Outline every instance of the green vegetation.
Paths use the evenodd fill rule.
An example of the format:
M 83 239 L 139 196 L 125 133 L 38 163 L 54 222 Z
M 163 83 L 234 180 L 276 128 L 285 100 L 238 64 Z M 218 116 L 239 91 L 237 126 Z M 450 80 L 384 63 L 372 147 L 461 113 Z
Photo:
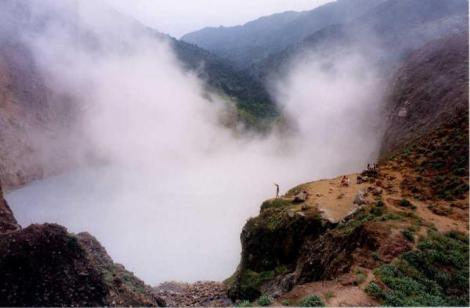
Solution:
M 357 227 L 359 227 L 366 222 L 375 219 L 376 217 L 374 214 L 368 213 L 372 210 L 369 208 L 362 208 L 356 212 L 351 219 L 343 223 L 341 223 L 334 229 L 337 231 L 345 234 L 349 234 L 353 232 Z
M 371 210 L 371 214 L 375 216 L 379 216 L 383 215 L 384 211 L 384 207 L 382 206 L 374 206 Z
M 355 230 L 356 228 L 369 221 L 377 221 L 398 220 L 402 221 L 406 219 L 411 220 L 412 223 L 419 224 L 421 220 L 418 216 L 413 213 L 409 212 L 388 212 L 384 206 L 372 205 L 374 206 L 364 207 L 359 210 L 347 221 L 338 225 L 338 226 L 335 230 L 342 233 L 349 234 Z M 405 199 L 404 198 L 405 202 L 410 202 Z
M 239 304 L 238 303 L 238 307 L 252 307 L 252 303 L 251 305 L 250 301 L 245 300 L 243 301 Z
M 286 299 L 284 300 L 283 300 L 281 304 L 284 306 L 290 306 L 290 301 Z
M 324 307 L 325 305 L 321 298 L 319 296 L 315 295 L 311 295 L 311 296 L 304 297 L 299 304 L 300 307 Z
M 194 45 L 186 43 L 182 41 L 173 40 L 174 49 L 178 58 L 183 62 L 185 69 L 199 70 L 201 62 L 205 63 L 203 77 L 211 89 L 218 91 L 231 98 L 236 102 L 240 120 L 250 127 L 257 128 L 259 122 L 272 120 L 279 116 L 279 112 L 276 106 L 271 99 L 269 94 L 263 84 L 247 72 L 234 69 L 228 62 L 217 57 Z
M 334 297 L 335 297 L 335 295 L 333 291 L 327 291 L 324 295 L 325 299 L 328 300 Z
M 431 188 L 436 192 L 437 197 L 448 201 L 452 201 L 459 198 L 467 192 L 469 188 L 468 184 L 460 177 L 453 175 L 440 175 L 433 178 L 430 183 Z
M 366 279 L 367 278 L 366 274 L 361 271 L 357 271 L 356 274 L 355 284 L 358 285 L 362 284 Z
M 237 273 L 233 276 L 224 282 L 228 285 L 235 286 L 237 287 L 228 293 L 235 292 L 236 294 L 235 298 L 238 298 L 254 300 L 262 295 L 259 290 L 262 285 L 267 282 L 272 280 L 278 275 L 283 274 L 287 271 L 287 267 L 279 266 L 275 270 L 260 272 L 260 273 L 247 269 L 243 270 L 241 273 Z
M 399 205 L 402 207 L 414 209 L 416 209 L 416 206 L 412 204 L 409 200 L 405 199 L 401 199 L 399 202 Z
M 276 199 L 273 199 L 264 201 L 261 206 L 261 211 L 265 210 L 269 208 L 276 208 L 288 206 L 292 205 L 290 201 L 280 198 Z
M 391 264 L 383 265 L 374 271 L 376 275 L 384 285 L 384 288 L 375 282 L 371 282 L 366 289 L 369 294 L 382 301 L 385 305 L 394 306 L 469 306 L 469 245 L 467 236 L 456 232 L 452 232 L 444 235 L 438 232 L 430 231 L 427 237 L 419 242 L 417 249 L 403 254 Z
M 256 302 L 259 306 L 267 306 L 271 305 L 271 300 L 268 296 L 264 295 L 263 295 L 261 296 L 260 296 Z
M 373 259 L 377 261 L 381 260 L 380 259 L 380 256 L 378 251 L 374 251 L 372 254 Z
M 411 230 L 407 229 L 401 231 L 402 235 L 409 241 L 414 242 L 414 234 Z
M 384 294 L 384 290 L 376 283 L 371 281 L 365 290 L 367 293 L 376 298 L 382 298 Z
M 462 110 L 457 116 L 447 122 L 425 138 L 421 138 L 412 146 L 404 150 L 401 160 L 414 170 L 417 174 L 413 177 L 406 178 L 402 183 L 405 189 L 410 191 L 416 199 L 423 200 L 427 200 L 440 199 L 450 201 L 464 198 L 469 189 L 468 180 L 469 153 L 468 132 L 468 110 Z

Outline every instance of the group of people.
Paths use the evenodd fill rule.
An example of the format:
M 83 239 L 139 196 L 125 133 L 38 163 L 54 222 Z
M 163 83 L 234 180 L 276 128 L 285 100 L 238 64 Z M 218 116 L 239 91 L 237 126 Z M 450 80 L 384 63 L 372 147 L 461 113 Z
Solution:
M 371 164 L 367 164 L 367 171 L 377 172 L 378 168 L 377 164 L 373 163 L 371 167 Z

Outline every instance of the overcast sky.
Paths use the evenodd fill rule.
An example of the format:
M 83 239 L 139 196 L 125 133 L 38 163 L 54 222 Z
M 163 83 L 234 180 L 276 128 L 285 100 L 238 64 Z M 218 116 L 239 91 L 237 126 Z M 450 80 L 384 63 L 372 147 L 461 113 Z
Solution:
M 331 0 L 105 0 L 117 9 L 136 18 L 142 22 L 160 31 L 171 35 L 178 38 L 184 34 L 197 30 L 207 26 L 229 26 L 241 24 L 265 15 L 291 10 L 299 11 L 312 9 Z

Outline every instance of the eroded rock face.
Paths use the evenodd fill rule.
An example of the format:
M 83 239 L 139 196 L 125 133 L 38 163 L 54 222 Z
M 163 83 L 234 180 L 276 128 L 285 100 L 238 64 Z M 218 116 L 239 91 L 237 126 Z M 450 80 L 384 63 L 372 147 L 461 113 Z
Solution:
M 255 271 L 260 272 L 272 269 L 281 266 L 288 266 L 294 263 L 298 256 L 298 252 L 303 243 L 305 236 L 309 234 L 313 236 L 322 232 L 326 223 L 318 214 L 303 215 L 299 212 L 290 215 L 289 210 L 271 208 L 261 212 L 260 216 L 249 220 L 243 229 L 241 236 L 242 246 L 242 264 Z
M 387 237 L 387 231 L 381 224 L 368 222 L 349 229 L 340 227 L 329 230 L 319 237 L 306 242 L 302 249 L 295 273 L 295 283 L 298 284 L 314 281 L 334 279 L 342 274 L 348 273 L 354 263 L 360 262 L 354 255 L 363 251 L 367 256 L 368 252 L 377 250 L 380 246 L 380 241 Z
M 316 209 L 309 209 L 305 211 L 296 211 L 296 204 L 280 199 L 264 202 L 260 215 L 249 220 L 244 227 L 241 235 L 242 249 L 241 261 L 236 273 L 229 280 L 230 287 L 228 293 L 232 300 L 239 299 L 253 300 L 260 296 L 262 287 L 276 288 L 268 283 L 278 279 L 280 284 L 283 276 L 295 269 L 301 248 L 308 238 L 315 237 L 324 232 L 330 223 L 322 217 Z

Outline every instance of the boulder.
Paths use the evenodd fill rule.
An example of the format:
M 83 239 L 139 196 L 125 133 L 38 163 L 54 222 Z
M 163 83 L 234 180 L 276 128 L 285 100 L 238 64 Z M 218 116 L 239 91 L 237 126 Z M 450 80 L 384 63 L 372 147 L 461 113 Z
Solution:
M 365 193 L 361 190 L 359 191 L 358 191 L 354 199 L 353 204 L 362 205 L 366 204 L 365 195 Z

